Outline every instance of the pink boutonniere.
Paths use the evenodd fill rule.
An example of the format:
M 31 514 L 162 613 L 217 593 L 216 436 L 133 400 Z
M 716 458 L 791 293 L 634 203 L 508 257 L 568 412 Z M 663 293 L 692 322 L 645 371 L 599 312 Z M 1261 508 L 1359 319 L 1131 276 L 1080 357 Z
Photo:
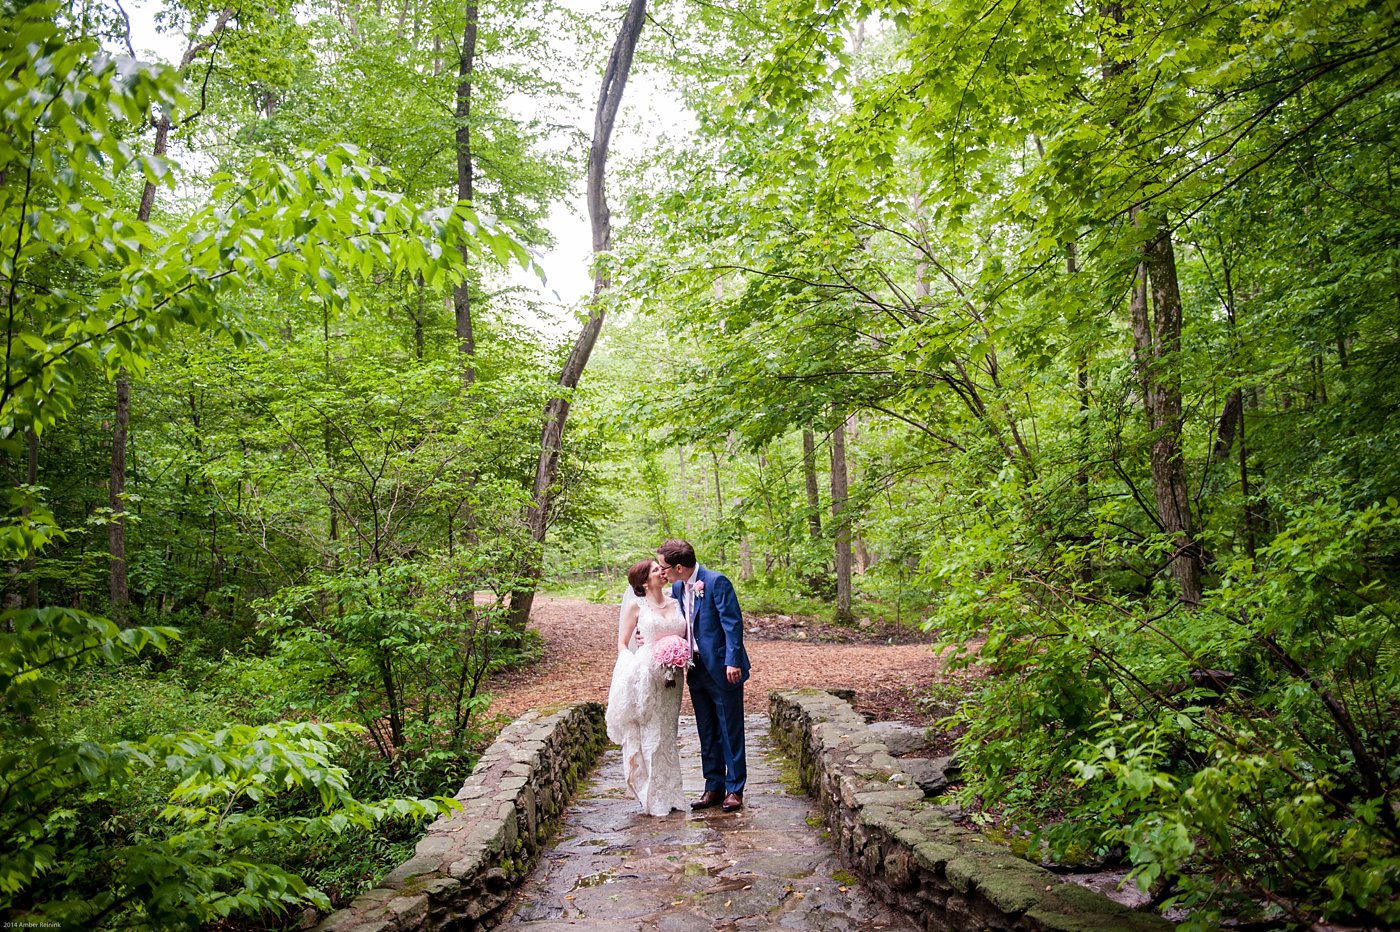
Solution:
M 699 599 L 703 598 L 705 593 L 705 587 L 703 581 L 698 581 L 695 586 L 695 597 Z

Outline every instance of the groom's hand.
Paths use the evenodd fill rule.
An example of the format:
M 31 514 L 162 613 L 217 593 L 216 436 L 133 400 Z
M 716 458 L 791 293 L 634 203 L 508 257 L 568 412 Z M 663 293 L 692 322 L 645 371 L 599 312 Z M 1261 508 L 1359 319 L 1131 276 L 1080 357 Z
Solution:
M 734 666 L 726 666 L 726 675 L 727 681 L 731 684 L 736 685 L 740 683 L 742 678 L 742 672 L 741 668 Z

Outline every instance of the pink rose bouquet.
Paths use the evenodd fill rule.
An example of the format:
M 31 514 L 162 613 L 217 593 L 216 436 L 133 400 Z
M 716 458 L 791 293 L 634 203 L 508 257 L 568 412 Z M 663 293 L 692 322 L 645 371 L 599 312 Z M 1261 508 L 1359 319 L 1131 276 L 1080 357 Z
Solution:
M 660 639 L 653 648 L 652 655 L 654 662 L 666 669 L 666 687 L 675 687 L 675 671 L 689 666 L 691 659 L 690 649 L 686 640 L 680 636 L 672 635 Z

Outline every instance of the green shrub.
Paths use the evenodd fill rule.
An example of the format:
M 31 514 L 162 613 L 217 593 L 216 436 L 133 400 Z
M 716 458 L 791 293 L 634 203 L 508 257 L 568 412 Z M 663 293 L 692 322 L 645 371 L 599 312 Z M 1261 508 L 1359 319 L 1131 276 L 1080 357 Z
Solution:
M 1400 923 L 1400 838 L 1396 809 L 1400 772 L 1400 611 L 1389 576 L 1400 537 L 1400 510 L 1393 501 L 1354 509 L 1322 498 L 1279 509 L 1286 524 L 1255 557 L 1219 567 L 1218 582 L 1198 611 L 1183 609 L 1164 585 L 1146 599 L 1120 602 L 1081 571 L 1088 559 L 1102 560 L 1106 545 L 1064 549 L 1051 573 L 1027 569 L 1010 534 L 948 553 L 941 575 L 947 594 L 938 620 L 967 650 L 963 662 L 980 665 L 987 678 L 979 698 L 954 714 L 963 728 L 964 803 L 989 807 L 1055 859 L 1092 860 L 1120 846 L 1128 852 L 1137 881 L 1163 904 L 1190 907 L 1193 926 L 1208 926 L 1242 901 L 1274 904 L 1264 913 L 1303 922 L 1319 914 L 1379 925 Z
M 5 612 L 0 642 L 0 832 L 0 909 L 29 921 L 56 922 L 65 927 L 189 927 L 236 915 L 273 913 L 304 904 L 329 907 L 326 896 L 274 860 L 255 854 L 340 833 L 351 826 L 367 828 L 389 818 L 423 818 L 446 810 L 449 801 L 398 799 L 368 805 L 351 794 L 346 770 L 335 763 L 336 744 L 359 733 L 354 725 L 306 723 L 227 726 L 211 732 L 183 731 L 131 739 L 83 740 L 82 733 L 64 733 L 82 713 L 112 709 L 113 685 L 131 681 L 122 676 L 106 677 L 63 714 L 43 714 L 58 698 L 64 675 L 103 657 L 115 658 L 168 644 L 175 632 L 157 628 L 118 629 L 110 622 L 67 608 Z M 138 724 L 159 726 L 173 714 L 142 688 Z M 296 815 L 276 815 L 267 804 L 292 795 L 304 802 Z M 87 725 L 95 733 L 133 728 L 115 716 Z
M 490 703 L 481 688 L 490 673 L 518 663 L 538 646 L 538 638 L 524 640 L 507 624 L 505 604 L 473 602 L 460 585 L 464 571 L 459 557 L 432 553 L 421 559 L 320 575 L 305 586 L 286 588 L 266 604 L 263 625 L 274 646 L 269 661 L 247 667 L 253 673 L 277 678 L 276 694 L 289 697 L 294 707 L 321 717 L 349 718 L 362 724 L 382 758 L 395 770 L 442 752 L 451 758 L 478 747 L 483 739 L 479 719 Z

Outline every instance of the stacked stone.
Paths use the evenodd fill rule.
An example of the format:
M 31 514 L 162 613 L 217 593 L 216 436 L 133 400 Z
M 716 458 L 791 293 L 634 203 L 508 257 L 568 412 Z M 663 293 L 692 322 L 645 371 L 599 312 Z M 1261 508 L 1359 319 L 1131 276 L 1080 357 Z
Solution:
M 770 692 L 771 737 L 796 761 L 804 789 L 815 797 L 845 863 L 859 874 L 876 895 L 916 918 L 928 931 L 979 929 L 1078 932 L 1106 930 L 1166 930 L 1173 926 L 1161 917 L 1132 910 L 1086 888 L 1063 881 L 1049 871 L 1014 855 L 1008 848 L 954 822 L 959 807 L 930 803 L 900 762 L 889 753 L 882 737 L 842 698 L 817 688 Z
M 580 703 L 529 711 L 506 727 L 481 758 L 456 797 L 463 808 L 435 821 L 418 845 L 414 856 L 385 877 L 379 885 L 315 927 L 321 932 L 408 932 L 412 930 L 471 930 L 488 927 L 517 885 L 527 876 L 576 789 L 587 777 L 606 743 L 603 707 L 596 703 Z

